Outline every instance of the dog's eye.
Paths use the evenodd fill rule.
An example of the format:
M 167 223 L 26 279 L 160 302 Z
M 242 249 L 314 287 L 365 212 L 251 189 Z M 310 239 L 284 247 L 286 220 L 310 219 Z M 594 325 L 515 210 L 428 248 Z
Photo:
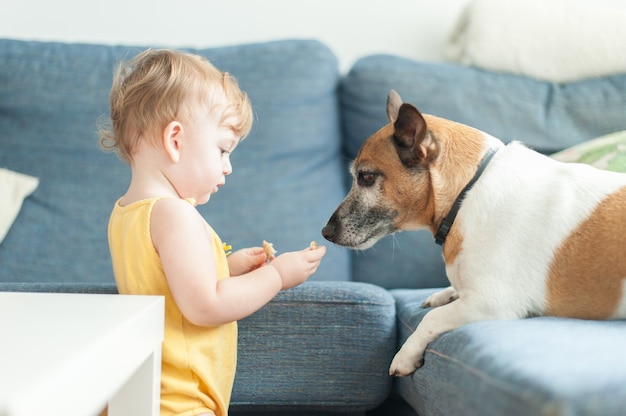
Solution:
M 368 187 L 373 185 L 376 179 L 376 175 L 374 173 L 368 172 L 359 172 L 358 177 L 358 183 L 360 186 L 364 186 Z

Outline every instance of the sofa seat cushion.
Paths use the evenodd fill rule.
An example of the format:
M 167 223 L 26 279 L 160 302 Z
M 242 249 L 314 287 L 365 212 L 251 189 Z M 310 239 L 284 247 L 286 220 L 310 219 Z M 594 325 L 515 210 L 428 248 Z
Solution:
M 392 380 L 388 375 L 388 365 L 394 354 L 397 336 L 394 299 L 386 290 L 373 285 L 354 282 L 309 282 L 280 294 L 258 312 L 240 322 L 238 365 L 231 403 L 232 410 L 251 410 L 282 411 L 298 408 L 311 410 L 342 411 L 361 411 L 374 408 L 383 402 L 391 390 Z
M 540 317 L 514 321 L 484 321 L 467 325 L 442 335 L 428 346 L 422 367 L 411 376 L 397 380 L 398 393 L 422 416 L 459 414 L 487 416 L 492 415 L 522 416 L 543 414 L 558 415 L 595 415 L 612 416 L 623 415 L 626 408 L 626 367 L 623 347 L 626 343 L 626 321 L 593 321 Z M 400 346 L 415 329 L 428 310 L 420 306 L 433 289 L 425 290 L 393 290 L 392 295 L 396 299 Z
M 90 294 L 118 294 L 117 286 L 114 282 L 98 283 L 63 282 L 40 282 L 36 283 L 26 282 L 0 282 L 0 292 L 18 292 L 63 293 Z
M 0 166 L 38 177 L 40 185 L 24 203 L 19 216 L 0 247 L 0 281 L 63 282 L 113 282 L 107 238 L 107 224 L 113 204 L 127 190 L 131 170 L 114 155 L 103 152 L 99 147 L 96 126 L 99 118 L 108 116 L 108 98 L 114 70 L 120 60 L 129 59 L 147 47 L 74 44 L 3 39 L 0 43 Z M 219 68 L 233 74 L 250 97 L 255 114 L 255 123 L 250 134 L 232 156 L 233 171 L 224 187 L 200 211 L 222 238 L 236 249 L 260 245 L 264 239 L 273 242 L 279 252 L 303 249 L 314 239 L 319 238 L 321 228 L 345 194 L 337 93 L 339 74 L 337 59 L 327 46 L 312 40 L 285 40 L 254 44 L 188 50 L 208 58 Z M 327 254 L 313 280 L 349 280 L 349 256 L 343 248 L 329 246 Z

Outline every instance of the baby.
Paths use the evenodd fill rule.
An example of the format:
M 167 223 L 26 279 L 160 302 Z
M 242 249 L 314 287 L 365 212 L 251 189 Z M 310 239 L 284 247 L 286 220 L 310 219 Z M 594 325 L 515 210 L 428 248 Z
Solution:
M 110 219 L 108 233 L 114 275 L 120 294 L 161 295 L 165 297 L 165 337 L 162 349 L 161 415 L 227 415 L 236 366 L 237 344 L 237 321 L 255 312 L 272 299 L 278 292 L 301 284 L 316 271 L 326 251 L 324 247 L 285 253 L 269 260 L 262 247 L 242 249 L 226 257 L 221 240 L 196 209 L 197 205 L 207 203 L 232 171 L 230 155 L 251 129 L 253 115 L 249 99 L 239 88 L 233 77 L 218 70 L 202 57 L 172 50 L 147 50 L 118 68 L 110 95 L 110 128 L 101 129 L 101 143 L 106 148 L 114 149 L 131 167 L 131 180 L 127 191 L 115 204 Z

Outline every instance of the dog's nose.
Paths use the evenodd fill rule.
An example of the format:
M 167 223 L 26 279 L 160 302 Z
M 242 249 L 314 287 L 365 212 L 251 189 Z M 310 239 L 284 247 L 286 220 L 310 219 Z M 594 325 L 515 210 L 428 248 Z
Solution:
M 323 237 L 329 241 L 333 242 L 335 235 L 335 227 L 330 221 L 327 225 L 323 227 L 322 232 Z

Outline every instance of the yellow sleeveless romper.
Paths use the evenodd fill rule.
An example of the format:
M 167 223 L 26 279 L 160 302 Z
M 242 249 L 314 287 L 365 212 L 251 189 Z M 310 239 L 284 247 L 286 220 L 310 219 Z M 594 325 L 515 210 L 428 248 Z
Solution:
M 183 316 L 176 304 L 169 289 L 160 259 L 153 245 L 150 232 L 150 220 L 153 207 L 160 197 L 136 202 L 124 207 L 116 203 L 110 218 L 108 233 L 114 276 L 120 294 L 147 295 L 161 295 L 165 297 L 165 334 L 162 349 L 161 416 L 178 415 L 195 415 L 205 412 L 212 412 L 219 416 L 227 416 L 236 367 L 237 345 L 237 322 L 214 327 L 203 327 L 192 324 Z M 213 235 L 213 249 L 217 265 L 218 279 L 229 278 L 229 271 L 226 256 L 219 236 L 209 227 Z

